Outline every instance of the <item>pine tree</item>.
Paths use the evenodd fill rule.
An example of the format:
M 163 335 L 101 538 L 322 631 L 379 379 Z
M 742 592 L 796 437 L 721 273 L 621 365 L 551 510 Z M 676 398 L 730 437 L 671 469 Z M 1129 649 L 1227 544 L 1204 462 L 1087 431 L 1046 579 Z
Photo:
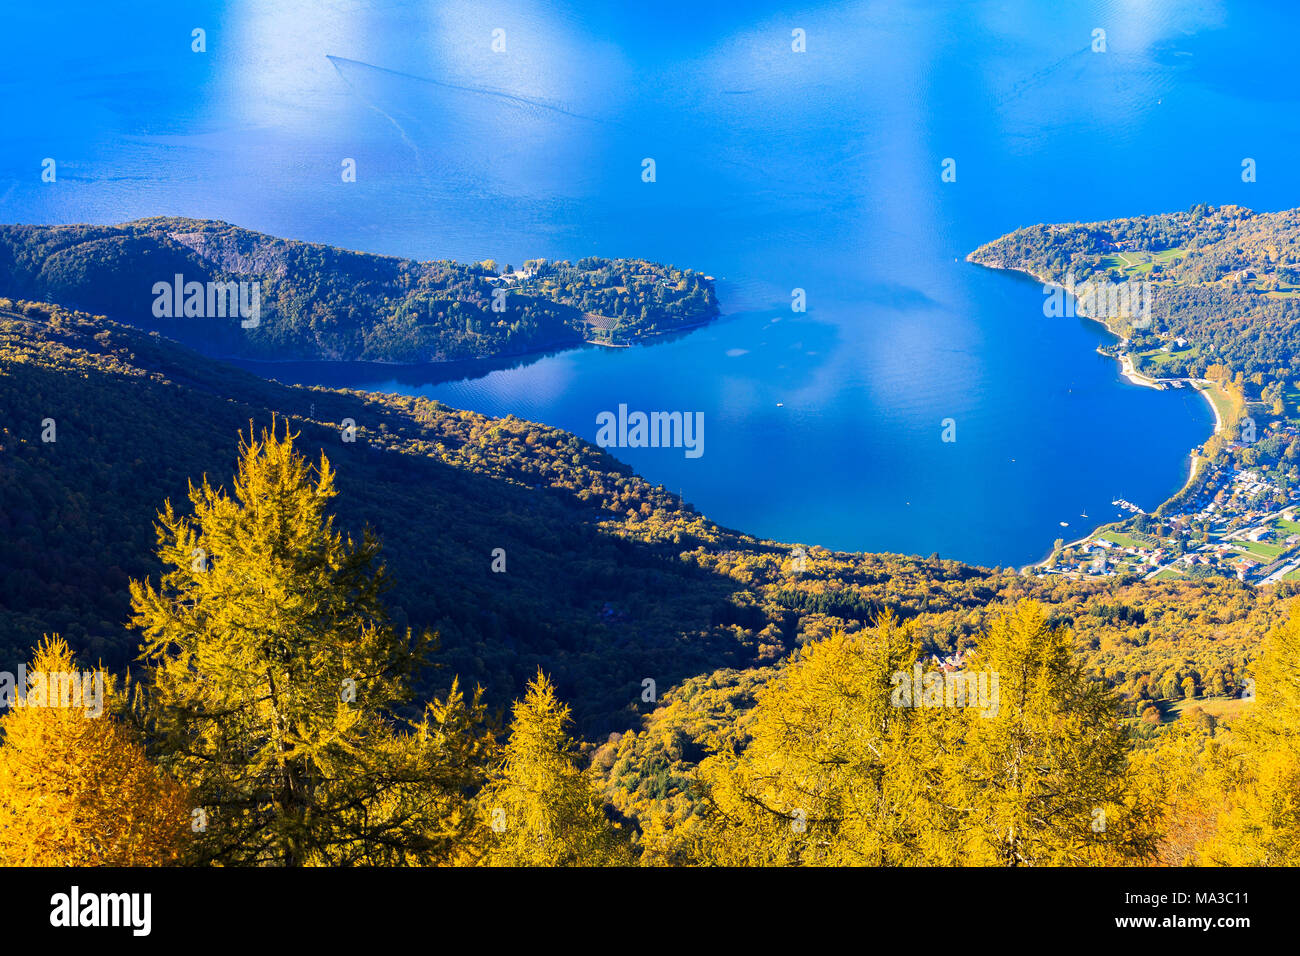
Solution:
M 40 643 L 29 666 L 25 701 L 15 703 L 0 721 L 0 866 L 131 866 L 176 864 L 183 859 L 191 826 L 191 807 L 183 788 L 154 768 L 129 729 L 113 717 L 120 704 L 113 680 L 101 671 L 78 672 L 68 645 L 56 636 Z M 64 677 L 79 673 L 81 690 L 74 692 Z
M 492 831 L 486 863 L 499 866 L 602 866 L 631 864 L 632 858 L 626 838 L 608 819 L 594 788 L 577 766 L 573 753 L 573 742 L 568 735 L 569 709 L 557 699 L 551 682 L 541 671 L 528 686 L 524 700 L 515 702 L 509 740 L 494 775 L 478 802 L 484 821 Z
M 390 712 L 407 697 L 406 676 L 426 643 L 391 628 L 380 599 L 383 576 L 378 543 L 368 532 L 358 544 L 336 532 L 326 506 L 336 494 L 333 472 L 324 454 L 314 469 L 295 450 L 293 433 L 278 437 L 273 429 L 242 441 L 232 495 L 204 483 L 189 490 L 193 516 L 178 516 L 168 501 L 159 516 L 158 553 L 167 568 L 158 587 L 132 581 L 133 622 L 144 634 L 142 657 L 151 668 L 147 714 L 169 768 L 191 787 L 208 820 L 198 842 L 204 861 L 269 865 L 341 864 L 421 856 L 431 849 L 408 798 L 420 784 L 419 763 L 430 758 L 420 743 L 395 734 Z

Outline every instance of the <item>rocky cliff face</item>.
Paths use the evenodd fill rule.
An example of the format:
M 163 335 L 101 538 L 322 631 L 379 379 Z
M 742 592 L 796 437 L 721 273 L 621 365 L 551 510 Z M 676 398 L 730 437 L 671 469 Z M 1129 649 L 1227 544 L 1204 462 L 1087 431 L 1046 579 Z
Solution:
M 270 275 L 283 276 L 287 271 L 287 266 L 274 241 L 263 241 L 248 234 L 238 236 L 230 232 L 197 231 L 187 232 L 174 231 L 166 233 L 170 239 L 190 249 L 219 270 L 234 275 Z

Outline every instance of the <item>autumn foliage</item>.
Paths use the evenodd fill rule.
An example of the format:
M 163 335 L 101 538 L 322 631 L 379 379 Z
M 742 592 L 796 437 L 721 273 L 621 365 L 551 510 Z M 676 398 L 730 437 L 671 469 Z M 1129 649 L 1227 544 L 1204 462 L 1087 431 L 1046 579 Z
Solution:
M 162 578 L 132 583 L 133 622 L 142 636 L 141 667 L 129 703 L 102 670 L 86 672 L 105 689 L 97 706 L 69 706 L 46 690 L 42 675 L 79 672 L 67 643 L 52 637 L 35 648 L 25 700 L 0 716 L 0 863 L 15 865 L 469 865 L 524 866 L 721 865 L 1017 866 L 1176 863 L 1277 865 L 1300 863 L 1300 684 L 1300 616 L 1275 628 L 1253 670 L 1259 696 L 1231 724 L 1191 713 L 1171 728 L 1139 719 L 1112 686 L 1085 667 L 1080 638 L 1052 605 L 1031 599 L 988 607 L 960 665 L 935 663 L 915 622 L 886 609 L 869 626 L 812 633 L 797 652 L 763 667 L 707 675 L 673 689 L 637 730 L 586 751 L 552 679 L 539 669 L 503 726 L 482 699 L 452 678 L 446 693 L 415 702 L 409 679 L 437 641 L 392 626 L 384 600 L 380 541 L 368 532 L 355 540 L 333 526 L 334 470 L 326 458 L 309 465 L 288 427 L 246 437 L 230 491 L 205 479 L 191 489 L 186 512 L 165 504 L 156 527 Z
M 104 697 L 99 703 L 63 699 L 34 702 L 35 694 L 14 705 L 0 720 L 0 865 L 58 866 L 85 865 L 149 866 L 175 864 L 183 858 L 191 828 L 191 808 L 184 788 L 160 772 L 149 760 L 130 729 L 114 717 L 113 682 L 100 672 Z M 54 674 L 69 675 L 78 670 L 67 644 L 55 636 L 40 643 L 27 670 L 32 686 Z

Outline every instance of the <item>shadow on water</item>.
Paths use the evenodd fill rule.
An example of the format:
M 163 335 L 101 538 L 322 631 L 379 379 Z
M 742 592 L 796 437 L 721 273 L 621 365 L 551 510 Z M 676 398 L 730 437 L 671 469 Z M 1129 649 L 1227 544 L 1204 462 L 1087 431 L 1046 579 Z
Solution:
M 444 362 L 404 364 L 364 361 L 272 361 L 232 358 L 221 359 L 263 378 L 285 384 L 334 388 L 366 388 L 380 380 L 411 388 L 480 379 L 494 372 L 526 368 L 544 359 L 569 353 L 604 348 L 624 348 L 629 346 L 609 346 L 588 342 L 573 345 L 563 345 L 517 355 Z M 677 341 L 706 326 L 716 324 L 716 321 L 653 335 L 634 344 L 658 345 Z
M 359 361 L 265 361 L 242 359 L 227 359 L 231 364 L 264 378 L 285 384 L 337 388 L 361 388 L 379 380 L 392 381 L 404 386 L 416 387 L 481 378 L 495 371 L 523 368 L 544 358 L 579 349 L 600 347 L 585 345 L 561 347 L 514 356 L 449 362 L 406 364 Z

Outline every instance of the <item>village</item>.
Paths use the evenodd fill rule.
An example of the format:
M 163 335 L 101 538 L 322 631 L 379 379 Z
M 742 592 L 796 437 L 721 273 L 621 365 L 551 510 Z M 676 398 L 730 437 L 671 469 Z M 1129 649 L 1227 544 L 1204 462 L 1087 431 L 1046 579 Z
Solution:
M 1153 580 L 1193 579 L 1210 576 L 1231 577 L 1256 586 L 1300 579 L 1300 492 L 1277 485 L 1258 469 L 1231 469 L 1208 463 L 1197 491 L 1179 502 L 1176 513 L 1148 516 L 1132 503 L 1118 499 L 1112 504 L 1135 515 L 1101 528 L 1084 540 L 1057 547 L 1050 558 L 1035 569 L 1037 573 L 1084 577 L 1124 576 Z

